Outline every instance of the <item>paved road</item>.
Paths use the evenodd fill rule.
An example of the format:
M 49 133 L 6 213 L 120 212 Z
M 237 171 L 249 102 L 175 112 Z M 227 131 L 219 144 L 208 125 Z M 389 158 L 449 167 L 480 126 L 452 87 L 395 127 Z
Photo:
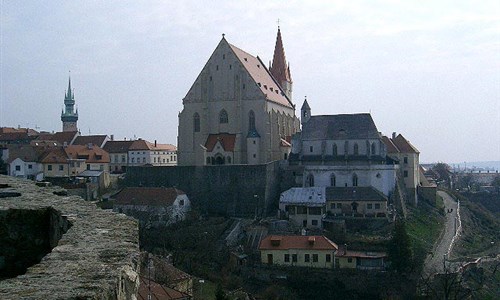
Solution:
M 426 274 L 430 274 L 443 271 L 443 261 L 444 255 L 448 254 L 451 244 L 455 235 L 455 226 L 458 227 L 459 225 L 457 213 L 458 203 L 453 200 L 453 198 L 446 193 L 438 190 L 438 193 L 443 199 L 445 207 L 446 217 L 445 227 L 441 237 L 436 243 L 433 253 L 428 256 L 425 262 L 424 271 Z M 450 209 L 454 209 L 451 213 L 447 213 Z

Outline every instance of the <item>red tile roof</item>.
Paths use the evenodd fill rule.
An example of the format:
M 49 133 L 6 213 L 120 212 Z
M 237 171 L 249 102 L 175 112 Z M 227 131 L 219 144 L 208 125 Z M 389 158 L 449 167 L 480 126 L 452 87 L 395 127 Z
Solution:
M 135 141 L 134 141 L 132 145 L 130 146 L 129 150 L 140 150 L 159 151 L 176 151 L 177 149 L 174 145 L 168 144 L 166 144 L 152 143 L 145 140 L 140 139 Z
M 107 141 L 103 149 L 109 153 L 126 153 L 134 142 L 135 141 Z
M 92 135 L 88 136 L 79 136 L 73 141 L 72 145 L 85 145 L 92 144 L 101 147 L 105 141 L 107 137 L 107 135 Z
M 41 160 L 42 163 L 68 163 L 68 157 L 63 148 L 61 147 L 55 147 L 48 150 Z
M 208 152 L 212 152 L 217 142 L 220 142 L 224 150 L 225 151 L 230 152 L 234 151 L 236 135 L 234 134 L 223 133 L 219 134 L 209 134 L 209 135 L 205 144 L 205 148 L 206 147 Z
M 394 144 L 391 139 L 386 136 L 382 136 L 382 139 L 387 148 L 387 152 L 391 154 L 394 153 L 399 153 L 399 151 L 397 147 Z
M 405 138 L 400 134 L 397 134 L 399 135 L 392 139 L 393 144 L 394 143 L 401 153 L 419 153 L 419 151 Z
M 284 92 L 281 87 L 274 79 L 269 71 L 259 57 L 255 57 L 233 45 L 229 44 L 229 45 L 237 57 L 248 72 L 252 78 L 259 87 L 263 94 L 265 94 L 268 100 L 290 108 L 294 106 L 289 99 L 285 96 Z
M 145 300 L 151 299 L 154 300 L 177 300 L 190 299 L 189 295 L 184 293 L 160 284 L 156 282 L 145 277 L 141 276 L 140 279 L 140 284 L 138 294 L 138 298 L 136 299 Z M 151 294 L 151 298 L 147 298 L 149 294 Z
M 115 204 L 124 205 L 145 205 L 160 206 L 167 205 L 169 206 L 173 204 L 178 195 L 186 194 L 182 191 L 174 188 L 140 187 L 126 187 L 119 192 L 114 196 L 115 200 Z
M 39 155 L 39 153 L 34 149 L 36 148 L 30 145 L 8 145 L 7 147 L 9 150 L 9 159 L 5 162 L 10 163 L 16 159 L 18 158 L 25 162 L 33 162 L 38 161 Z
M 271 235 L 266 237 L 260 242 L 259 250 L 287 250 L 291 249 L 310 250 L 330 250 L 334 251 L 338 249 L 338 246 L 333 242 L 327 238 L 323 236 L 287 236 Z
M 75 138 L 78 134 L 78 132 L 74 131 L 70 132 L 57 132 L 52 134 L 50 133 L 46 133 L 40 134 L 37 138 L 37 140 L 47 140 L 56 141 L 62 144 L 67 143 L 65 144 L 70 145 L 71 143 Z
M 82 145 L 69 145 L 71 146 L 63 147 L 66 153 L 68 158 L 75 159 L 85 159 L 86 163 L 109 163 L 110 159 L 109 154 L 104 150 L 98 146 L 94 146 L 90 147 Z
M 285 55 L 280 29 L 278 27 L 278 30 L 272 64 L 270 67 L 270 71 L 276 80 L 280 83 L 284 81 L 291 82 L 291 76 L 289 68 L 287 65 Z

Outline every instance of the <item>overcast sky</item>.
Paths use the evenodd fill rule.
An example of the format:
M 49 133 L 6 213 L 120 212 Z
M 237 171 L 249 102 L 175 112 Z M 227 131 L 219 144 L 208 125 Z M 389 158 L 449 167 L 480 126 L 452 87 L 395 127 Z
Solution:
M 500 160 L 500 1 L 183 1 L 17 1 L 1 0 L 1 33 L 0 126 L 27 127 L 50 131 L 62 131 L 60 116 L 70 69 L 79 115 L 78 126 L 83 134 L 114 134 L 115 139 L 139 137 L 157 142 L 177 144 L 178 113 L 182 110 L 182 100 L 220 40 L 223 32 L 229 42 L 267 62 L 272 58 L 279 18 L 287 59 L 290 63 L 294 87 L 293 101 L 299 110 L 306 95 L 313 115 L 370 112 L 379 130 L 388 136 L 394 131 L 402 134 L 420 150 L 422 162 L 444 161 L 449 162 Z

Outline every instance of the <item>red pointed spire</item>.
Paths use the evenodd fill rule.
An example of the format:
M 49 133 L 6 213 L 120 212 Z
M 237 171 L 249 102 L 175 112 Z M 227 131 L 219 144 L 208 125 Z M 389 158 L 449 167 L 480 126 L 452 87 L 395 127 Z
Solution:
M 280 84 L 284 89 L 283 84 L 285 82 L 292 82 L 290 71 L 288 66 L 287 66 L 283 44 L 281 34 L 279 26 L 278 28 L 276 42 L 274 51 L 273 60 L 270 69 L 270 71 L 273 76 Z

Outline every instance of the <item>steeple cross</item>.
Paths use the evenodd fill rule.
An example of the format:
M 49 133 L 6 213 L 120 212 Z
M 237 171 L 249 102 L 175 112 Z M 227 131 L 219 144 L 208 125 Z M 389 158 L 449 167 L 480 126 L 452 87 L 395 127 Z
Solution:
M 280 20 L 278 17 L 277 21 L 278 29 L 280 25 Z

